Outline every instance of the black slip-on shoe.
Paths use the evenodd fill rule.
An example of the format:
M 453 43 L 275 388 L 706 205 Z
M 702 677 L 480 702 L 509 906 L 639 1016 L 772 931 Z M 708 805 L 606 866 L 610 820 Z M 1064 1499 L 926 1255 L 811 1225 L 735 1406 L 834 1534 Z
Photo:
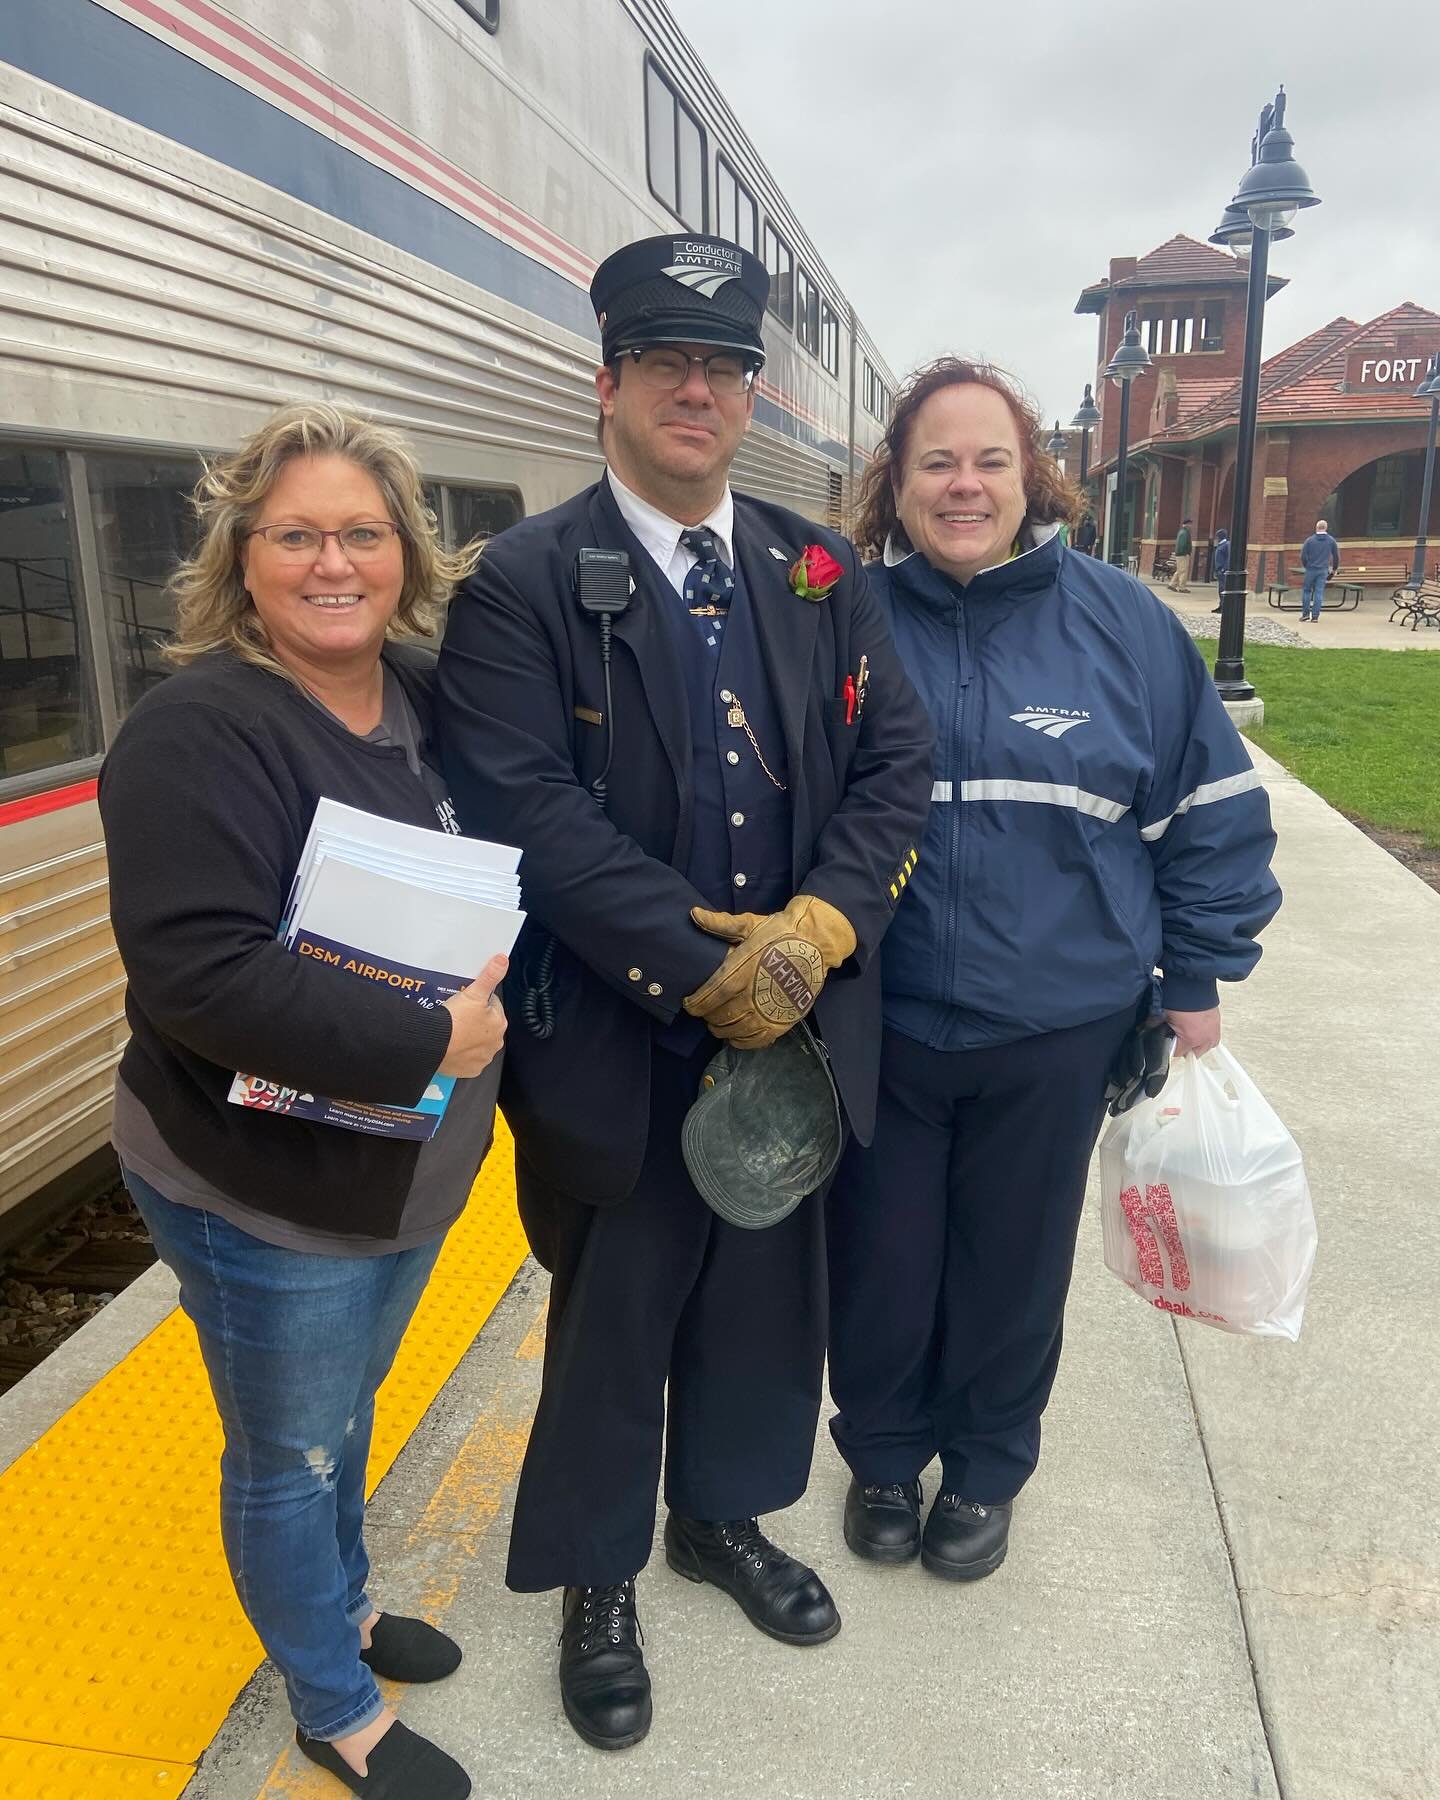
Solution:
M 876 1562 L 894 1564 L 908 1562 L 921 1552 L 921 1527 L 919 1513 L 923 1495 L 919 1481 L 863 1486 L 853 1478 L 845 1500 L 843 1531 L 847 1546 L 857 1555 Z
M 566 1717 L 579 1736 L 593 1747 L 610 1750 L 629 1748 L 647 1735 L 652 1722 L 651 1682 L 645 1665 L 633 1581 L 601 1587 L 570 1587 L 564 1591 L 559 1670 L 562 1704 Z
M 921 1552 L 923 1566 L 933 1573 L 954 1581 L 973 1581 L 993 1573 L 1005 1559 L 1013 1503 L 984 1504 L 965 1500 L 960 1495 L 942 1491 L 935 1499 L 924 1528 Z
M 801 1646 L 824 1643 L 836 1635 L 842 1623 L 834 1602 L 818 1575 L 782 1550 L 760 1532 L 756 1518 L 714 1522 L 686 1519 L 672 1512 L 667 1515 L 664 1534 L 666 1560 L 672 1570 L 694 1583 L 710 1583 L 731 1596 L 755 1627 L 781 1642 Z
M 379 1676 L 404 1683 L 417 1684 L 438 1681 L 453 1673 L 463 1659 L 460 1647 L 452 1639 L 422 1620 L 382 1613 L 372 1628 L 372 1642 L 369 1648 L 360 1650 L 360 1660 Z
M 440 1800 L 467 1800 L 473 1785 L 462 1767 L 435 1745 L 396 1720 L 369 1753 L 366 1776 L 359 1776 L 329 1742 L 310 1738 L 297 1727 L 296 1744 L 308 1759 L 328 1771 L 364 1800 Z

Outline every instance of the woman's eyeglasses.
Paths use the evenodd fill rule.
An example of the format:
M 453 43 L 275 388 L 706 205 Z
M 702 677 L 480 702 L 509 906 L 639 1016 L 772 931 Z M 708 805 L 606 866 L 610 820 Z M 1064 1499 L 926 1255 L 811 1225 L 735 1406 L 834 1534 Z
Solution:
M 246 535 L 262 537 L 271 549 L 283 556 L 298 559 L 319 557 L 326 540 L 334 537 L 348 558 L 363 561 L 384 552 L 399 534 L 399 527 L 389 520 L 358 523 L 338 531 L 322 531 L 316 528 L 279 524 L 257 528 Z
M 676 390 L 686 382 L 692 365 L 697 364 L 703 369 L 711 393 L 733 396 L 748 392 L 759 369 L 740 355 L 725 351 L 704 355 L 695 355 L 667 347 L 650 346 L 632 349 L 628 352 L 643 383 L 657 390 Z

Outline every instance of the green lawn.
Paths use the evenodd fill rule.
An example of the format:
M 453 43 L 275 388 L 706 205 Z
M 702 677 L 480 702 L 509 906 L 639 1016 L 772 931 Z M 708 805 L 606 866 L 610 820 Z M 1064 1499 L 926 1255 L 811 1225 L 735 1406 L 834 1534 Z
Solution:
M 1265 704 L 1264 727 L 1250 734 L 1255 742 L 1342 812 L 1377 826 L 1422 833 L 1429 846 L 1440 846 L 1440 653 L 1428 651 L 1306 650 L 1246 644 L 1245 670 Z M 1216 645 L 1210 640 L 1198 646 L 1213 668 Z

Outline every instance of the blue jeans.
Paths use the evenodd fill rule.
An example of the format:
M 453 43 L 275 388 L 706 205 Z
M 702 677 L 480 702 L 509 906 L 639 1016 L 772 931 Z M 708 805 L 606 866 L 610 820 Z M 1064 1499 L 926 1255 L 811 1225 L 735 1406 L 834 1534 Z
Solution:
M 1324 592 L 1328 577 L 1327 570 L 1305 570 L 1302 588 L 1301 618 L 1318 618 L 1322 612 Z
M 267 1245 L 212 1213 L 172 1202 L 128 1169 L 125 1180 L 162 1259 L 180 1279 L 180 1305 L 196 1327 L 225 1438 L 220 1465 L 221 1529 L 228 1565 L 242 1608 L 286 1682 L 292 1713 L 308 1737 L 330 1740 L 356 1731 L 377 1717 L 383 1704 L 371 1671 L 359 1659 L 359 1625 L 375 1610 L 365 1589 L 370 1569 L 362 1538 L 365 1478 L 375 1399 L 438 1256 L 441 1240 L 391 1255 L 345 1259 Z

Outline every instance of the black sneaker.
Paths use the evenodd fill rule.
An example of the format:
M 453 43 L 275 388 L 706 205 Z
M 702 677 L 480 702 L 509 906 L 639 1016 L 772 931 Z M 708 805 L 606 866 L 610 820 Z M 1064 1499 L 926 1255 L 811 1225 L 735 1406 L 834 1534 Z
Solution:
M 907 1483 L 863 1486 L 853 1478 L 845 1500 L 843 1529 L 846 1543 L 857 1556 L 877 1562 L 896 1564 L 912 1560 L 922 1549 L 919 1511 L 924 1497 L 918 1479 Z
M 559 1671 L 563 1711 L 576 1732 L 593 1747 L 616 1750 L 631 1746 L 645 1737 L 652 1723 L 651 1683 L 645 1666 L 635 1601 L 634 1580 L 602 1587 L 567 1588 L 564 1592 Z
M 989 1505 L 966 1500 L 959 1495 L 942 1491 L 935 1499 L 924 1528 L 921 1553 L 923 1566 L 933 1573 L 954 1581 L 973 1581 L 996 1571 L 1006 1556 L 1012 1509 L 1012 1502 Z

